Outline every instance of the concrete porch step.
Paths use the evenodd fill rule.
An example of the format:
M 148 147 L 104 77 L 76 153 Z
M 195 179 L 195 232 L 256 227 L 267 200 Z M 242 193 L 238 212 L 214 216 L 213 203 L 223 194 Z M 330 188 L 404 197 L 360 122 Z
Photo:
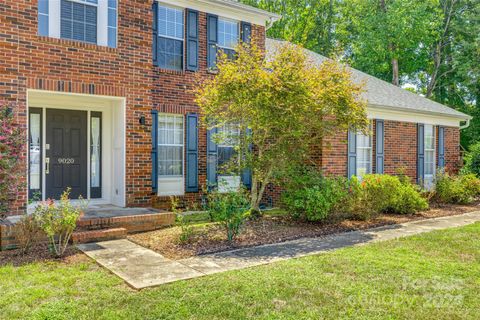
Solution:
M 77 231 L 72 234 L 72 242 L 75 244 L 87 243 L 103 241 L 125 239 L 127 235 L 127 230 L 124 228 L 111 228 L 107 229 L 84 231 Z

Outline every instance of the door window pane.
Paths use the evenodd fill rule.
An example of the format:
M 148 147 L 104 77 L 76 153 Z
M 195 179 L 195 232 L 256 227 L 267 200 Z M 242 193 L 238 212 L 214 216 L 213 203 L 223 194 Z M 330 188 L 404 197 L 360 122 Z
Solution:
M 31 191 L 38 191 L 41 187 L 40 183 L 41 183 L 41 113 L 31 113 L 29 121 L 29 164 L 30 168 L 29 187 Z
M 159 152 L 158 161 L 158 169 L 159 177 L 178 176 L 183 176 L 184 131 L 183 115 L 177 115 L 159 114 L 158 137 L 158 148 Z
M 92 115 L 91 122 L 91 187 L 100 187 L 101 171 L 101 126 L 101 119 L 98 117 L 93 117 Z

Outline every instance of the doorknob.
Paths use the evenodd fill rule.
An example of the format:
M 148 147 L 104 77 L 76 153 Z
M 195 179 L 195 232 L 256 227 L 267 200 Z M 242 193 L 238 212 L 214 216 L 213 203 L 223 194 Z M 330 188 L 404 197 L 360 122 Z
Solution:
M 46 167 L 45 174 L 49 174 L 49 168 L 50 158 L 46 157 L 48 158 L 45 158 Z

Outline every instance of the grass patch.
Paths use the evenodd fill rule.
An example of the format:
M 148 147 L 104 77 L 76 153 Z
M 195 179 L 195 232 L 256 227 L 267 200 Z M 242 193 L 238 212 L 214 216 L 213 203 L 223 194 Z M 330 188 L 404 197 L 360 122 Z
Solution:
M 10 266 L 0 267 L 0 319 L 30 318 L 39 319 L 242 319 L 250 318 L 273 319 L 367 318 L 372 319 L 477 319 L 480 309 L 480 224 L 473 225 L 358 247 L 341 249 L 330 253 L 292 260 L 175 283 L 137 292 L 128 288 L 121 280 L 89 261 L 74 264 L 52 263 L 35 263 L 16 268 Z

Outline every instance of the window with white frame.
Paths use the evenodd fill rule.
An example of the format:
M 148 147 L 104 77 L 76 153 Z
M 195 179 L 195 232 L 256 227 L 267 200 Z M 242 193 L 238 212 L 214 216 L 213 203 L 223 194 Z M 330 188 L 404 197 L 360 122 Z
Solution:
M 360 180 L 364 175 L 372 173 L 372 139 L 370 135 L 366 135 L 362 133 L 357 133 L 356 137 L 357 141 L 357 147 L 356 154 L 357 152 L 356 169 L 356 175 Z
M 97 43 L 97 12 L 98 0 L 61 0 L 61 22 L 60 26 L 61 30 L 61 38 L 75 40 L 92 43 Z
M 183 177 L 183 165 L 184 143 L 184 119 L 182 115 L 158 114 L 158 172 L 159 178 L 170 177 Z
M 226 124 L 218 129 L 218 134 L 221 138 L 221 142 L 218 145 L 218 163 L 219 169 L 224 169 L 232 159 L 232 158 L 236 153 L 235 147 L 237 146 L 239 142 L 240 130 L 238 125 L 234 124 Z
M 183 66 L 184 38 L 184 10 L 179 8 L 171 7 L 163 5 L 158 5 L 158 65 L 162 68 L 176 70 L 182 70 Z
M 424 143 L 425 149 L 424 168 L 425 180 L 432 180 L 435 173 L 435 134 L 433 125 L 424 125 Z
M 107 46 L 115 48 L 117 46 L 118 4 L 118 0 L 38 0 L 38 34 L 44 36 L 78 41 Z
M 233 58 L 235 51 L 235 47 L 239 41 L 239 23 L 236 21 L 223 18 L 218 18 L 218 44 L 219 48 L 224 52 L 231 58 Z

